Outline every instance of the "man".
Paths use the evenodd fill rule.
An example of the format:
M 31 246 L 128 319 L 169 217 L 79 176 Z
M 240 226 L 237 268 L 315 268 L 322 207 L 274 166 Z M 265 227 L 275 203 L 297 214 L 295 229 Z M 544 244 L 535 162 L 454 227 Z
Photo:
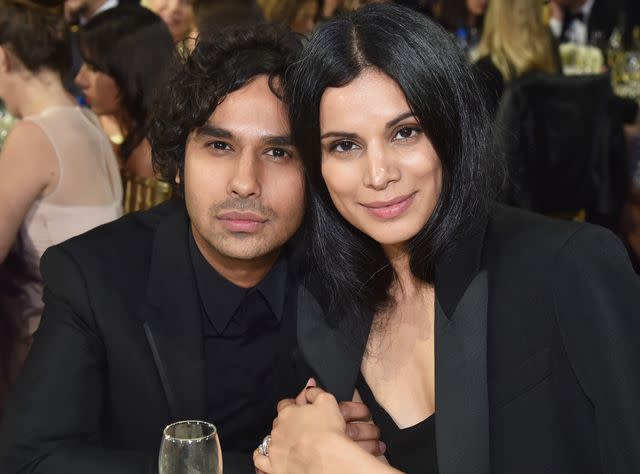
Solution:
M 250 453 L 270 430 L 278 400 L 298 393 L 311 375 L 296 345 L 297 318 L 307 305 L 295 266 L 292 240 L 303 220 L 304 180 L 300 160 L 291 141 L 286 108 L 277 96 L 279 79 L 300 47 L 298 38 L 265 26 L 260 30 L 242 30 L 201 38 L 193 52 L 173 76 L 165 90 L 150 133 L 156 167 L 173 180 L 180 199 L 139 214 L 133 214 L 48 250 L 40 266 L 46 283 L 44 316 L 0 433 L 0 471 L 4 473 L 157 473 L 156 461 L 163 427 L 176 420 L 204 419 L 218 426 L 226 473 L 254 473 Z M 370 424 L 354 424 L 349 431 L 371 451 L 378 452 L 377 428 Z M 369 419 L 369 412 L 362 404 L 343 404 L 346 421 Z
M 551 0 L 550 4 L 551 10 L 550 26 L 555 36 L 562 42 L 572 42 L 580 44 L 586 44 L 590 42 L 595 42 L 597 46 L 604 46 L 608 41 L 614 29 L 620 21 L 620 15 L 623 10 L 620 0 Z

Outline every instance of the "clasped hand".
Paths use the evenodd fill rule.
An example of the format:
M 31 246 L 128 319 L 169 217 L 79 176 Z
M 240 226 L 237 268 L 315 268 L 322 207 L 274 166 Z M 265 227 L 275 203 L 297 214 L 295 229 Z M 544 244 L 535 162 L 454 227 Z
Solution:
M 336 463 L 350 459 L 349 453 L 352 449 L 363 450 L 375 456 L 384 455 L 385 446 L 380 441 L 380 430 L 371 420 L 371 413 L 365 404 L 357 402 L 337 402 L 333 395 L 317 387 L 314 380 L 310 379 L 307 385 L 295 399 L 286 399 L 279 402 L 277 409 L 278 415 L 274 421 L 267 457 L 255 450 L 253 457 L 257 473 L 273 474 L 339 472 Z

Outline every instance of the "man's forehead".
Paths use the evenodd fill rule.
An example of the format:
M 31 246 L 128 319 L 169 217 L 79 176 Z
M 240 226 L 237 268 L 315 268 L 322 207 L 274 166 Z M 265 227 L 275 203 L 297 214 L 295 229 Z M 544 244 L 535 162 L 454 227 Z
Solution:
M 259 76 L 249 83 L 225 96 L 216 107 L 204 126 L 209 128 L 228 129 L 261 129 L 271 135 L 290 135 L 290 130 L 286 104 L 270 89 L 266 76 Z

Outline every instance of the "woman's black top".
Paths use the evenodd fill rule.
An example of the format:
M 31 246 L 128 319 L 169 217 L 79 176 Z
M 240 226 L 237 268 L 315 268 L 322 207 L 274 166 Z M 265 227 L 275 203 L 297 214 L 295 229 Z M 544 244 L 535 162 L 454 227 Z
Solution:
M 438 474 L 435 431 L 435 414 L 417 424 L 408 428 L 400 429 L 384 408 L 380 406 L 362 375 L 358 377 L 357 389 L 364 403 L 369 407 L 374 421 L 381 431 L 381 440 L 386 444 L 387 450 L 385 455 L 389 463 L 394 467 L 407 474 Z

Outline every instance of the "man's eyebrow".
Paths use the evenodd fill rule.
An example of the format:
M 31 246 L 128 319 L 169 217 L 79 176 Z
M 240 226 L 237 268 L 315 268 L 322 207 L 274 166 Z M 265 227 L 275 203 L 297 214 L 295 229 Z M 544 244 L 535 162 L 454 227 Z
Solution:
M 290 136 L 277 136 L 269 135 L 264 138 L 264 143 L 268 145 L 275 146 L 292 146 L 293 144 L 292 140 Z
M 220 138 L 233 139 L 234 135 L 229 131 L 225 129 L 207 124 L 206 124 L 201 127 L 197 129 L 195 135 L 198 137 L 211 137 Z

